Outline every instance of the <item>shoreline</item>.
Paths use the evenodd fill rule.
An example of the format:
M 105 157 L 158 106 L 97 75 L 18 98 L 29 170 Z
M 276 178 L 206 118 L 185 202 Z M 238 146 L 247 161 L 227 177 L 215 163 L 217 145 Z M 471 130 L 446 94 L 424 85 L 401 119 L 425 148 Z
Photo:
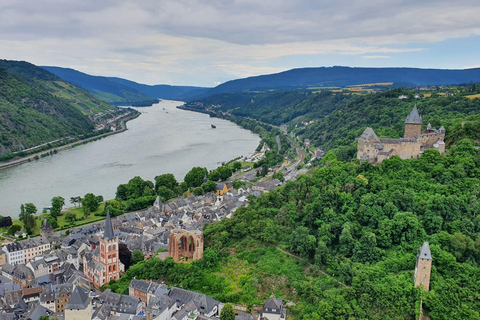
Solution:
M 9 162 L 0 163 L 0 171 L 3 170 L 14 167 L 37 160 L 43 156 L 50 156 L 55 154 L 61 151 L 70 149 L 80 145 L 95 141 L 112 135 L 124 132 L 128 130 L 127 126 L 127 122 L 135 119 L 141 115 L 141 112 L 136 114 L 127 116 L 123 118 L 119 119 L 121 129 L 115 131 L 109 132 L 92 137 L 81 140 L 76 141 L 62 146 L 57 147 L 53 147 L 15 160 L 7 161 Z

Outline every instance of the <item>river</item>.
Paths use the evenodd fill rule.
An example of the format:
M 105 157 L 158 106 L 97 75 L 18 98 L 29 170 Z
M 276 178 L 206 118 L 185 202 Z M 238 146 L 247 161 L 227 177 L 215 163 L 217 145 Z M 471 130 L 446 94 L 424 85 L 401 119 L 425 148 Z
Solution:
M 135 176 L 140 176 L 144 179 L 153 180 L 155 176 L 166 173 L 173 173 L 178 181 L 183 181 L 183 177 L 192 167 L 199 166 L 214 169 L 222 163 L 240 156 L 253 154 L 260 141 L 259 137 L 231 122 L 199 113 L 176 109 L 182 102 L 164 100 L 148 108 L 134 108 L 142 113 L 139 117 L 127 123 L 128 131 L 64 151 L 57 154 L 15 167 L 0 171 L 0 215 L 18 217 L 21 203 L 33 202 L 39 211 L 49 205 L 52 197 L 61 196 L 66 199 L 66 205 L 71 206 L 69 199 L 73 196 L 83 196 L 90 192 L 108 199 L 114 198 L 117 186 L 122 183 L 126 183 Z M 211 128 L 211 124 L 216 125 L 215 129 Z

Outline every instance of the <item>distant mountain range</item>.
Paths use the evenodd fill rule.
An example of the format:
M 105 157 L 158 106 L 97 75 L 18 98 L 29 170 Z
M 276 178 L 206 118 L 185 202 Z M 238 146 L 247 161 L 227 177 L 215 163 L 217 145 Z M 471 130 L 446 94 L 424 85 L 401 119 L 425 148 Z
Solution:
M 344 87 L 350 85 L 393 82 L 393 86 L 400 87 L 457 84 L 473 82 L 480 82 L 480 68 L 460 70 L 428 69 L 410 68 L 363 68 L 341 67 L 321 67 L 317 68 L 304 68 L 296 69 L 274 74 L 257 76 L 229 81 L 209 90 L 206 95 L 212 95 L 222 93 L 230 93 L 251 90 L 283 90 L 326 86 L 328 87 L 333 86 Z
M 187 101 L 192 101 L 218 94 L 248 91 L 283 90 L 294 90 L 313 89 L 324 87 L 344 87 L 352 85 L 379 83 L 393 83 L 392 87 L 408 87 L 438 85 L 447 85 L 474 82 L 480 82 L 480 68 L 460 70 L 408 68 L 368 68 L 334 67 L 304 68 L 288 70 L 280 73 L 250 77 L 228 81 L 213 88 L 186 86 L 154 85 L 147 85 L 120 78 L 97 76 L 92 76 L 72 69 L 47 66 L 43 68 L 65 80 L 86 90 L 109 103 L 116 105 L 150 105 L 158 99 L 169 99 Z
M 82 88 L 111 104 L 122 105 L 149 106 L 161 99 L 184 100 L 191 97 L 204 94 L 209 88 L 186 86 L 152 85 L 141 84 L 125 79 L 113 77 L 95 76 L 89 75 L 73 69 L 49 66 L 43 66 L 44 69 L 56 75 L 66 81 Z

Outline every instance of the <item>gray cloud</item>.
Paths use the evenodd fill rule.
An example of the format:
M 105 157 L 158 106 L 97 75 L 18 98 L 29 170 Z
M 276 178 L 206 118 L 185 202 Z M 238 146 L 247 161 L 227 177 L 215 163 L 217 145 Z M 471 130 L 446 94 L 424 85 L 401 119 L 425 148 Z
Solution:
M 417 1 L 381 0 L 359 1 L 301 0 L 297 1 L 277 0 L 146 0 L 135 2 L 123 0 L 54 0 L 18 1 L 0 0 L 0 54 L 3 58 L 28 60 L 35 63 L 73 67 L 89 73 L 122 76 L 145 82 L 186 83 L 188 78 L 194 83 L 211 84 L 215 81 L 224 81 L 230 78 L 277 71 L 291 67 L 274 65 L 273 61 L 289 56 L 328 55 L 357 55 L 367 58 L 421 50 L 423 43 L 480 34 L 477 18 L 480 13 L 478 1 Z

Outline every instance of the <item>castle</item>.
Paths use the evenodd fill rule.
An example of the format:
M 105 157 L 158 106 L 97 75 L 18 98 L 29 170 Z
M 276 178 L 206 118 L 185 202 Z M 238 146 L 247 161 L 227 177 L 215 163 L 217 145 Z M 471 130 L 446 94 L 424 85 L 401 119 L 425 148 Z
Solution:
M 359 138 L 358 143 L 357 158 L 361 161 L 367 161 L 373 164 L 381 164 L 384 160 L 396 155 L 403 159 L 418 158 L 424 151 L 432 148 L 437 150 L 441 153 L 445 153 L 445 145 L 444 141 L 445 135 L 445 129 L 443 126 L 438 130 L 431 127 L 430 122 L 427 126 L 425 131 L 421 132 L 422 122 L 422 118 L 419 114 L 416 105 L 406 118 L 404 138 L 396 139 L 379 138 L 375 133 L 372 128 L 367 127 L 363 133 Z
M 119 255 L 119 239 L 114 234 L 109 211 L 105 221 L 105 229 L 102 239 L 101 237 L 99 247 L 85 254 L 83 258 L 83 269 L 85 277 L 97 288 L 99 288 L 105 284 L 107 284 L 112 280 L 119 280 L 121 272 L 124 272 L 124 265 L 120 262 Z

